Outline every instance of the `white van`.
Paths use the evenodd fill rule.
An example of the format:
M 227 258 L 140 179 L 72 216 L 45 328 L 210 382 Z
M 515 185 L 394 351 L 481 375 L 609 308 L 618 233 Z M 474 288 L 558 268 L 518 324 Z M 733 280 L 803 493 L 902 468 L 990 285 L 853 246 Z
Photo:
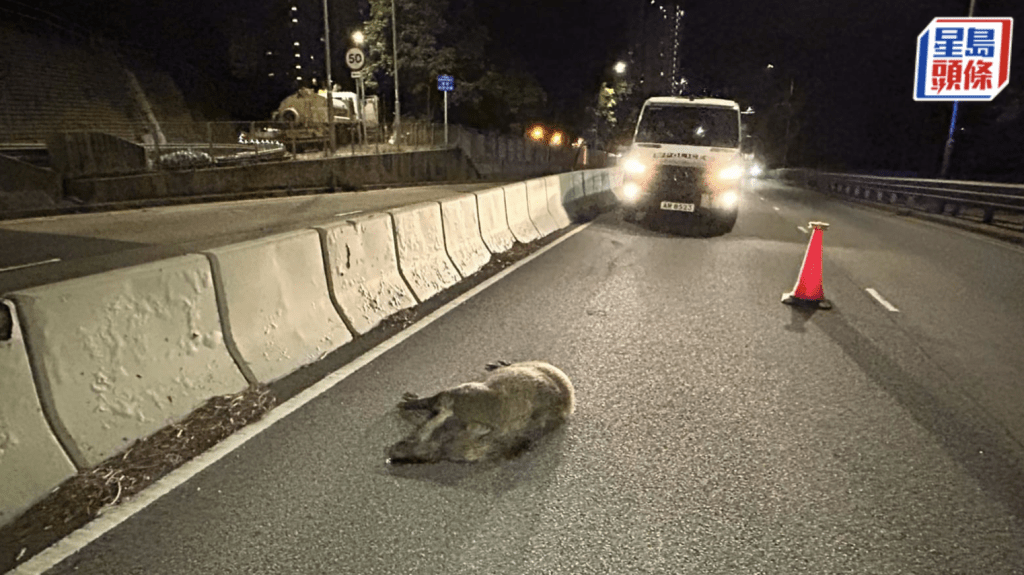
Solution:
M 740 107 L 735 101 L 712 98 L 670 97 L 653 97 L 645 102 L 639 116 L 632 144 L 623 161 L 623 205 L 629 214 L 639 219 L 655 219 L 676 223 L 691 223 L 695 220 L 710 221 L 729 231 L 734 226 L 747 170 L 740 151 L 741 141 Z

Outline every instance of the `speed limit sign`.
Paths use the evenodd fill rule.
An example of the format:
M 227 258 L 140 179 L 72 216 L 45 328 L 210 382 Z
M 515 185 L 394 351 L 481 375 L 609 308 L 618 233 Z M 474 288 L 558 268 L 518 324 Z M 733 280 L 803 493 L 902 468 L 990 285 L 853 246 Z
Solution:
M 347 66 L 352 70 L 360 70 L 365 65 L 365 59 L 363 51 L 358 48 L 351 48 L 346 52 L 345 59 Z

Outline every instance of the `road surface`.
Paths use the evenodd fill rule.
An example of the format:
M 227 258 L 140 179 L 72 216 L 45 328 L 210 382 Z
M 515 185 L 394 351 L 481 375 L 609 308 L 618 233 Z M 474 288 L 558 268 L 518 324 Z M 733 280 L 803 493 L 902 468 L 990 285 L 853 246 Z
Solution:
M 1024 337 L 1024 250 L 962 232 L 838 202 L 808 191 L 766 181 L 745 197 L 735 232 L 712 238 L 669 236 L 606 214 L 410 336 L 47 572 L 52 573 L 315 573 L 394 574 L 653 573 L 1024 573 L 1024 405 L 1022 341 Z M 495 464 L 388 467 L 383 450 L 409 430 L 391 409 L 405 390 L 423 394 L 480 376 L 485 363 L 496 360 L 545 359 L 561 367 L 576 382 L 577 411 L 567 426 L 520 459 Z M 831 223 L 824 237 L 824 288 L 835 309 L 809 312 L 780 304 L 780 295 L 793 286 L 809 236 L 800 229 L 813 219 Z

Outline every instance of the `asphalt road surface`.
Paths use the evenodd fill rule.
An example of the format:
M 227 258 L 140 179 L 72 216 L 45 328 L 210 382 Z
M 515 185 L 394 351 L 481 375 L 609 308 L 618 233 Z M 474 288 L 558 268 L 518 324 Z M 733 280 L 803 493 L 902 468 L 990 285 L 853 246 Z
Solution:
M 265 199 L 232 201 L 87 214 L 44 217 L 0 222 L 0 293 L 187 253 L 330 222 L 364 211 L 382 210 L 424 201 L 434 201 L 454 194 L 500 186 L 500 182 L 477 182 L 468 184 L 450 184 Z
M 351 573 L 356 574 L 691 573 L 1024 574 L 1024 353 L 1024 250 L 965 233 L 833 201 L 809 191 L 764 182 L 745 198 L 735 232 L 719 237 L 681 237 L 652 232 L 608 213 L 391 349 L 49 571 L 53 573 Z M 562 368 L 576 382 L 577 410 L 569 424 L 519 460 L 481 465 L 387 466 L 383 449 L 409 430 L 392 409 L 405 390 L 423 394 L 480 376 L 485 362 L 544 358 Z M 780 294 L 792 288 L 809 236 L 800 230 L 810 220 L 825 220 L 824 288 L 835 309 L 809 312 L 780 304 Z

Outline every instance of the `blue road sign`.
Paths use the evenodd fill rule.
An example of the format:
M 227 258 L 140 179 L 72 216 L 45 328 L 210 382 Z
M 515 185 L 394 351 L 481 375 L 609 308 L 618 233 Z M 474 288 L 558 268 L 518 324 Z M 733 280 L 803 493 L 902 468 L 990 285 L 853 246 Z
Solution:
M 438 90 L 446 92 L 454 91 L 454 78 L 449 75 L 438 75 L 437 80 Z

